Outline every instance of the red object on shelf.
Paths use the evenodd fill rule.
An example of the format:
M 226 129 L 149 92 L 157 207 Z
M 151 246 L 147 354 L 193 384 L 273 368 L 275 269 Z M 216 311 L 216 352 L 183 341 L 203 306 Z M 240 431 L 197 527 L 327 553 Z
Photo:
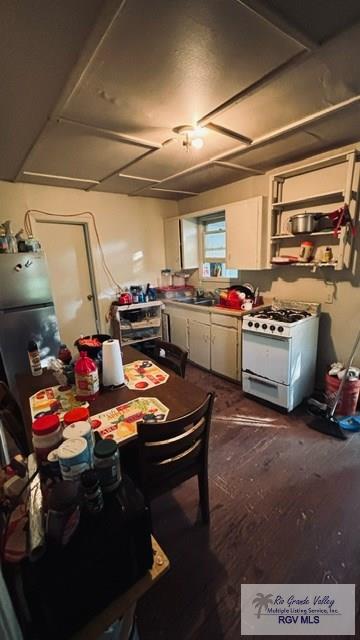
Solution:
M 79 400 L 85 400 L 89 401 L 94 399 L 98 395 L 99 389 L 99 380 L 97 367 L 94 361 L 88 357 L 86 351 L 81 351 L 80 356 L 76 363 L 74 368 L 75 374 L 76 396 Z

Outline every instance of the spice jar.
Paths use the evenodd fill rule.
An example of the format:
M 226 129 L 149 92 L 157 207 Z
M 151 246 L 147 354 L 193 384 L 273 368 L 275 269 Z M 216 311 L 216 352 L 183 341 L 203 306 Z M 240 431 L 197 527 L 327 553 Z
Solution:
M 104 492 L 110 492 L 116 489 L 119 485 L 121 481 L 120 459 L 118 447 L 113 440 L 99 440 L 95 443 L 94 454 L 94 461 L 96 470 L 99 476 L 101 486 Z
M 89 514 L 95 515 L 98 514 L 102 510 L 104 505 L 103 496 L 97 471 L 91 469 L 84 471 L 81 475 L 81 482 L 83 490 L 84 505 Z
M 35 419 L 32 425 L 32 439 L 34 448 L 38 462 L 41 462 L 47 459 L 48 454 L 59 446 L 62 440 L 62 430 L 60 426 L 60 421 L 58 415 L 52 414 L 54 415 L 46 415 Z
M 313 242 L 309 241 L 303 241 L 300 246 L 299 261 L 304 263 L 309 262 L 312 258 L 314 246 Z
M 65 427 L 75 422 L 83 421 L 87 421 L 90 415 L 88 407 L 75 407 L 64 414 L 63 421 Z

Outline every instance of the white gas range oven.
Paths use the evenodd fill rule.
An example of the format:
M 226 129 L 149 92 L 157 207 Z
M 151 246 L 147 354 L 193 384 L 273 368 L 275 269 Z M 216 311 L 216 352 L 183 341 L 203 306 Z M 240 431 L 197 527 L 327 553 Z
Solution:
M 320 304 L 274 299 L 273 305 L 258 312 L 253 312 L 243 317 L 242 332 L 242 377 L 243 391 L 280 406 L 290 411 L 313 392 L 317 352 Z

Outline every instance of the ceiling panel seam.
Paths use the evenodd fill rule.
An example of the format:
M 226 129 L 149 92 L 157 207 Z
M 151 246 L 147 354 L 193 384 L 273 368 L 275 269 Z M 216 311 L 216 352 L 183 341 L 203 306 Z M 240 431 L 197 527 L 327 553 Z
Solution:
M 89 124 L 81 121 L 74 120 L 61 116 L 51 121 L 86 129 L 93 132 L 101 137 L 113 139 L 113 140 L 147 148 L 154 150 L 158 149 L 163 146 L 159 143 L 155 143 L 142 139 L 133 137 L 123 133 Z
M 310 56 L 310 52 L 304 51 L 295 55 L 286 61 L 270 71 L 257 80 L 246 87 L 216 107 L 205 115 L 197 122 L 198 126 L 205 126 L 215 117 L 241 102 L 243 100 L 263 88 L 272 81 L 291 69 L 303 62 L 305 58 Z
M 214 161 L 217 160 L 222 160 L 232 156 L 235 154 L 240 155 L 245 153 L 255 148 L 258 148 L 271 142 L 279 139 L 297 131 L 305 129 L 309 124 L 313 124 L 327 117 L 346 109 L 351 106 L 360 102 L 360 95 L 357 95 L 342 102 L 310 115 L 300 120 L 293 122 L 286 126 L 254 139 L 252 144 L 246 147 L 242 146 L 234 150 L 221 153 L 211 159 Z
M 117 168 L 117 169 L 106 176 L 99 181 L 99 184 L 101 184 L 105 181 L 117 175 L 122 172 L 127 168 L 131 166 L 137 162 L 145 158 L 153 153 L 157 151 L 157 149 L 151 149 L 146 151 L 142 154 L 135 159 L 137 160 L 133 160 Z M 86 191 L 90 191 L 95 187 L 91 186 Z
M 121 0 L 120 5 L 118 0 L 106 0 L 104 7 L 99 18 L 96 23 L 71 74 L 64 88 L 56 106 L 52 114 L 53 117 L 60 116 L 62 111 L 66 108 L 69 101 L 72 97 L 94 59 L 97 53 L 126 4 L 127 0 Z
M 311 51 L 317 48 L 320 44 L 310 38 L 282 15 L 273 9 L 256 0 L 234 0 L 239 4 L 245 7 L 250 11 L 261 18 L 281 33 L 294 41 L 298 44 Z

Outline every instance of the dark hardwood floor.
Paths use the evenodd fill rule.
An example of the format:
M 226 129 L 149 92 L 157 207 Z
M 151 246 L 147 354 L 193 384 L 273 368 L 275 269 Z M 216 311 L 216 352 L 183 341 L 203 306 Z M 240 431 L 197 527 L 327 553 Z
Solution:
M 307 416 L 301 408 L 288 415 L 263 405 L 245 396 L 237 385 L 188 365 L 186 378 L 203 389 L 216 391 L 216 398 L 211 430 L 209 464 L 211 523 L 209 529 L 201 524 L 197 513 L 198 497 L 196 480 L 190 480 L 170 494 L 153 502 L 153 518 L 156 536 L 171 561 L 171 571 L 139 602 L 138 619 L 142 640 L 238 640 L 240 636 L 240 583 L 359 583 L 360 573 L 360 435 L 355 434 L 346 441 L 337 440 L 309 429 L 306 425 Z

